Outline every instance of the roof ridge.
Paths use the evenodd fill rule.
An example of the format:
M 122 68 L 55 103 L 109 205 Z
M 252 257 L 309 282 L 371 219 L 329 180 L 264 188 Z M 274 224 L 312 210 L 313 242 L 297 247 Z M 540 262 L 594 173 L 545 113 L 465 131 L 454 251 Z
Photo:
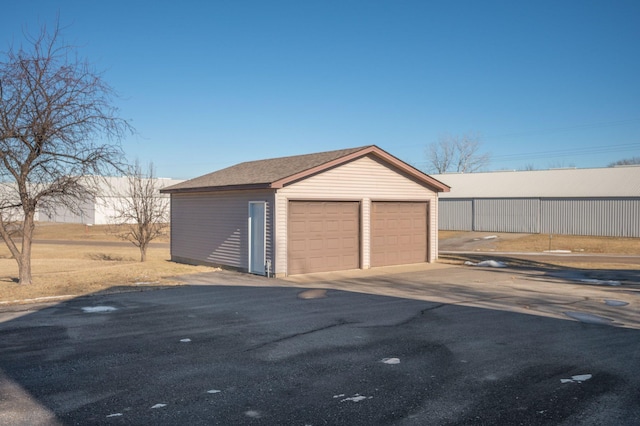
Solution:
M 281 160 L 297 158 L 308 157 L 317 157 L 329 154 L 341 152 L 356 152 L 368 148 L 375 146 L 376 145 L 366 145 L 364 146 L 356 147 L 325 151 L 312 153 L 302 154 L 289 155 L 285 156 L 268 158 L 267 159 L 251 160 L 235 164 L 234 166 L 245 164 L 255 163 L 260 162 L 265 162 L 275 160 Z

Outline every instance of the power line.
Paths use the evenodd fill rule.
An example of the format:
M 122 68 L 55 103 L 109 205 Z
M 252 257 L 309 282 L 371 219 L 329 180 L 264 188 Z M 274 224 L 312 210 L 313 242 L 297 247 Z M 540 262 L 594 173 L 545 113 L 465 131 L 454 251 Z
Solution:
M 581 124 L 569 126 L 564 126 L 533 130 L 524 131 L 501 134 L 486 138 L 491 140 L 498 139 L 513 138 L 527 136 L 550 134 L 560 132 L 566 132 L 575 130 L 617 126 L 631 124 L 640 122 L 640 118 L 636 118 L 632 119 L 620 120 L 601 122 L 597 122 Z
M 489 158 L 491 163 L 499 163 L 521 161 L 526 161 L 540 159 L 547 159 L 552 160 L 557 157 L 593 155 L 598 154 L 607 154 L 632 151 L 636 150 L 640 151 L 640 142 L 632 143 L 607 145 L 578 148 L 571 148 L 555 150 L 540 151 L 524 153 L 510 154 L 493 155 Z M 432 164 L 429 161 L 411 162 L 411 164 L 418 168 L 423 167 L 427 167 Z
M 575 156 L 588 155 L 617 152 L 624 152 L 634 150 L 640 150 L 640 143 L 630 143 L 628 144 L 618 144 L 603 146 L 595 146 L 580 148 L 572 148 L 557 150 L 541 151 L 525 153 L 495 155 L 491 156 L 491 161 L 504 161 L 523 160 L 544 158 L 552 156 Z

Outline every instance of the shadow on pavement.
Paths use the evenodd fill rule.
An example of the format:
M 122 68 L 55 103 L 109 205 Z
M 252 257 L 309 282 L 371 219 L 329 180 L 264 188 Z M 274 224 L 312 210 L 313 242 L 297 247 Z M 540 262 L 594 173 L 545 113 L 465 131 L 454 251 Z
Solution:
M 356 290 L 312 289 L 281 281 L 224 272 L 216 276 L 217 285 L 188 285 L 156 291 L 97 294 L 74 299 L 0 322 L 0 424 L 189 424 L 194 425 L 227 424 L 322 424 L 347 425 L 398 424 L 638 424 L 640 420 L 640 378 L 636 371 L 640 349 L 640 331 L 518 313 L 486 307 L 359 293 L 369 280 L 382 280 L 374 284 L 418 292 L 423 271 L 351 281 Z M 471 287 L 457 297 L 483 299 L 484 292 L 474 294 Z M 440 291 L 462 291 L 452 279 Z M 258 285 L 222 285 L 246 280 Z M 469 273 L 462 267 L 448 273 Z

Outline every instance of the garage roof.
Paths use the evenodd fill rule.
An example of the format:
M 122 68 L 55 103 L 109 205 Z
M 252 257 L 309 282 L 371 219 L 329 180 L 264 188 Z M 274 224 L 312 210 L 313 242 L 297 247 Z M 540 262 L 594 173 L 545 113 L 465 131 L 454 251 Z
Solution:
M 526 171 L 507 171 L 459 174 L 440 174 L 432 176 L 451 187 L 451 192 L 442 195 L 443 198 L 508 198 L 531 197 L 640 197 L 640 166 L 627 166 L 623 167 L 580 169 L 561 169 Z
M 368 155 L 373 155 L 439 192 L 445 192 L 449 190 L 448 186 L 391 155 L 374 145 L 360 147 L 310 154 L 285 157 L 245 162 L 211 173 L 162 189 L 162 193 L 198 192 L 243 189 L 280 188 L 286 185 L 326 170 Z

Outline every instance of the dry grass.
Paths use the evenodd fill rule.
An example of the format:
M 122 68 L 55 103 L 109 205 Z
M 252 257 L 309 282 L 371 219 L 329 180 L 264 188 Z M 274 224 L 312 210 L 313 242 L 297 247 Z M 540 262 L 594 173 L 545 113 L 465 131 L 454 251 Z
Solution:
M 560 235 L 552 235 L 551 237 L 547 234 L 533 234 L 514 239 L 505 239 L 497 242 L 497 249 L 501 251 L 520 251 L 539 252 L 547 250 L 567 250 L 576 253 L 617 254 L 636 255 L 640 254 L 640 238 L 634 238 L 602 237 L 580 236 Z
M 147 262 L 139 263 L 139 250 L 131 244 L 113 245 L 118 239 L 108 231 L 108 226 L 89 226 L 70 224 L 38 224 L 34 237 L 39 242 L 34 245 L 32 264 L 34 283 L 26 287 L 16 283 L 17 265 L 4 244 L 0 244 L 0 303 L 5 303 L 31 299 L 69 295 L 73 296 L 106 291 L 121 291 L 125 289 L 139 289 L 150 284 L 171 285 L 178 283 L 175 276 L 212 271 L 216 268 L 178 264 L 171 262 L 167 244 L 157 245 L 149 249 Z M 621 238 L 562 236 L 553 235 L 551 249 L 590 253 L 640 254 L 640 238 Z M 540 251 L 549 250 L 549 235 L 500 234 L 500 238 L 491 242 L 498 251 Z M 445 239 L 466 234 L 462 232 L 440 231 L 440 238 Z M 69 244 L 52 243 L 65 239 Z M 157 242 L 168 242 L 167 236 Z
M 557 235 L 541 234 L 478 233 L 459 231 L 439 231 L 440 240 L 468 236 L 479 236 L 496 235 L 500 238 L 486 241 L 486 247 L 496 251 L 513 252 L 543 252 L 547 250 L 568 250 L 575 253 L 613 254 L 640 255 L 640 238 L 599 237 L 589 236 Z
M 110 231 L 114 228 L 107 225 L 93 225 L 93 226 L 77 224 L 68 224 L 48 223 L 44 222 L 37 224 L 34 233 L 34 239 L 39 240 L 60 240 L 83 241 L 121 241 Z M 155 242 L 169 242 L 168 229 L 167 227 L 167 234 L 153 241 Z
M 148 260 L 143 263 L 139 262 L 139 250 L 131 244 L 115 245 L 111 244 L 99 245 L 100 241 L 110 242 L 118 241 L 116 237 L 106 232 L 106 227 L 86 227 L 82 225 L 48 225 L 36 227 L 35 240 L 43 241 L 33 245 L 32 268 L 34 284 L 26 286 L 16 284 L 18 269 L 17 264 L 4 244 L 0 248 L 0 302 L 13 302 L 21 300 L 66 295 L 80 295 L 109 290 L 117 287 L 128 286 L 132 289 L 139 289 L 150 284 L 171 285 L 178 283 L 172 277 L 194 273 L 212 271 L 216 268 L 179 264 L 170 261 L 169 247 L 154 247 L 147 249 Z M 48 243 L 44 240 L 68 240 L 71 244 L 60 244 Z

